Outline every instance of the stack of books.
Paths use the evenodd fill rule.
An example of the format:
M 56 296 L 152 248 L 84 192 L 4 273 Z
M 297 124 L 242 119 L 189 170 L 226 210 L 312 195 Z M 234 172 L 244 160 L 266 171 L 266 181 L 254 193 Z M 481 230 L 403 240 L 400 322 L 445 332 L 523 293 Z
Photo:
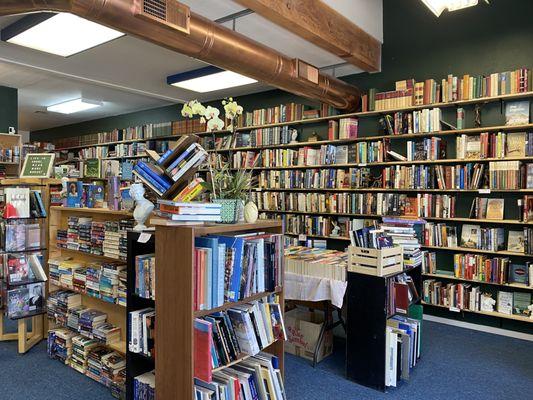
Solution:
M 76 336 L 77 334 L 68 329 L 62 328 L 57 329 L 49 330 L 47 341 L 47 352 L 50 358 L 58 360 L 65 364 L 68 364 L 72 355 L 72 338 Z
M 383 223 L 381 227 L 386 234 L 391 237 L 394 246 L 399 246 L 403 248 L 404 262 L 405 268 L 413 268 L 422 264 L 423 255 L 420 242 L 421 238 L 421 232 L 417 232 L 417 226 L 422 226 L 426 222 L 423 220 L 413 220 L 389 218 L 383 218 Z
M 96 326 L 107 321 L 107 314 L 95 309 L 87 309 L 80 314 L 78 322 L 78 329 L 81 334 L 87 337 L 93 338 L 94 334 L 93 332 Z
M 194 202 L 178 202 L 167 200 L 158 199 L 157 204 L 157 208 L 154 212 L 159 218 L 151 218 L 151 224 L 172 224 L 172 222 L 179 224 L 185 224 L 189 225 L 196 224 L 202 224 L 205 222 L 221 222 L 221 204 L 214 203 Z
M 145 373 L 134 378 L 134 389 L 133 398 L 136 399 L 151 400 L 155 400 L 155 370 Z
M 348 256 L 346 252 L 298 246 L 293 246 L 285 249 L 285 271 L 292 273 L 342 281 L 346 281 L 346 276 L 347 260 Z
M 125 307 L 127 304 L 127 269 L 124 269 L 119 272 L 119 277 L 118 275 L 119 280 L 117 298 L 117 304 L 118 304 Z
M 93 221 L 91 229 L 91 254 L 100 255 L 104 255 L 103 244 L 104 236 L 105 222 L 99 222 Z
M 102 362 L 102 358 L 114 352 L 104 346 L 98 346 L 90 351 L 87 357 L 87 368 L 86 375 L 97 382 L 101 382 Z
M 76 336 L 72 339 L 73 347 L 73 353 L 70 362 L 70 366 L 74 369 L 83 374 L 86 374 L 87 370 L 88 362 L 88 358 L 90 351 L 94 348 L 98 346 L 98 342 L 96 340 L 80 335 Z
M 125 383 L 125 377 L 123 373 L 126 369 L 126 358 L 118 352 L 114 351 L 107 354 L 101 358 L 101 365 L 102 365 L 100 377 L 100 382 L 106 386 L 111 387 L 113 383 Z

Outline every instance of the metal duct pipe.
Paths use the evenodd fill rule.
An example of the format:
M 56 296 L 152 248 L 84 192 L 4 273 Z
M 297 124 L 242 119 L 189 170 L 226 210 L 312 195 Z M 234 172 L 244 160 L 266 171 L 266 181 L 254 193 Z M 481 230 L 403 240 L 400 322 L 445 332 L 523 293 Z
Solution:
M 135 0 L 1 0 L 0 5 L 0 15 L 6 15 L 44 11 L 68 12 L 148 41 L 177 52 L 250 77 L 295 94 L 315 100 L 319 100 L 344 110 L 355 111 L 359 105 L 361 91 L 358 88 L 335 78 L 319 73 L 317 84 L 298 77 L 293 60 L 279 52 L 252 40 L 199 15 L 191 13 L 190 20 L 190 33 L 186 34 L 157 21 L 149 20 L 135 16 L 134 7 Z

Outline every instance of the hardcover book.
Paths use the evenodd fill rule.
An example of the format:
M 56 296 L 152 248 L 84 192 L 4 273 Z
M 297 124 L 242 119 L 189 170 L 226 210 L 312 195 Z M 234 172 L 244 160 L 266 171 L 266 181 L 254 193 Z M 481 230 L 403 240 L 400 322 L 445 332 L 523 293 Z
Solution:
M 518 315 L 530 316 L 531 312 L 528 307 L 532 304 L 532 298 L 531 293 L 525 292 L 513 292 L 513 314 Z
M 521 284 L 528 285 L 528 269 L 526 265 L 520 264 L 510 264 L 509 267 L 508 279 L 509 283 L 516 283 Z
M 508 314 L 512 314 L 513 302 L 513 292 L 498 291 L 497 302 L 497 311 L 501 313 Z
M 478 248 L 480 243 L 481 233 L 480 226 L 478 225 L 465 224 L 462 226 L 461 239 L 461 247 L 472 248 Z
M 529 123 L 530 113 L 530 101 L 515 101 L 506 103 L 505 109 L 505 113 L 506 125 L 521 125 Z
M 507 146 L 506 157 L 526 157 L 526 146 L 527 142 L 526 137 L 526 132 L 512 132 L 507 134 Z
M 504 205 L 505 199 L 491 198 L 487 201 L 486 215 L 486 219 L 501 220 L 503 220 L 504 216 Z
M 508 236 L 507 251 L 515 252 L 520 253 L 524 253 L 524 232 L 522 231 L 509 231 Z

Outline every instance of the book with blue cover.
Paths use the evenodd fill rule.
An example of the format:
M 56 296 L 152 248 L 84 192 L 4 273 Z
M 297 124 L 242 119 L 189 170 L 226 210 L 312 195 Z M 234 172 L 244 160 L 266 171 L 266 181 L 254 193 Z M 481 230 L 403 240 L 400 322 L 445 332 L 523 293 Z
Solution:
M 166 176 L 164 175 L 163 171 L 159 170 L 155 166 L 148 163 L 142 162 L 144 161 L 140 161 L 136 164 L 154 179 L 163 187 L 167 190 L 172 184 L 171 180 Z
M 226 262 L 225 271 L 225 299 L 235 302 L 240 300 L 240 289 L 242 269 L 242 264 L 244 245 L 244 239 L 239 237 L 221 236 L 216 236 L 219 243 L 225 244 L 226 248 L 226 259 L 229 251 L 233 253 L 232 262 Z
M 198 146 L 197 143 L 193 143 L 184 151 L 168 166 L 166 170 L 169 172 L 171 171 L 178 166 L 178 164 L 192 153 L 194 149 Z
M 157 181 L 144 170 L 137 165 L 134 167 L 134 171 L 149 184 L 159 192 L 158 194 L 162 195 L 165 191 L 166 191 L 164 187 L 160 185 Z
M 224 275 L 219 276 L 219 248 L 218 239 L 215 237 L 197 237 L 195 240 L 195 247 L 206 248 L 211 249 L 210 256 L 211 254 L 211 294 L 212 308 L 222 306 L 224 302 L 223 289 Z

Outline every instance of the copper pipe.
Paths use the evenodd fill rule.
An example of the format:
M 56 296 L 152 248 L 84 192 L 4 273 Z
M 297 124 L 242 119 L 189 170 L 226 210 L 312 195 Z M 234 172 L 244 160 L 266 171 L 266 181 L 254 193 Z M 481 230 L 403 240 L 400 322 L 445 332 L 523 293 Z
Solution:
M 197 14 L 191 13 L 189 35 L 161 24 L 136 17 L 133 12 L 134 0 L 3 0 L 0 4 L 0 15 L 5 15 L 44 11 L 70 12 L 76 15 L 148 41 L 169 49 L 220 67 L 225 69 L 234 71 L 295 94 L 315 100 L 319 100 L 344 110 L 353 111 L 359 106 L 360 92 L 358 88 L 332 77 L 320 73 L 316 84 L 297 77 L 292 59 L 275 50 L 261 44 Z

